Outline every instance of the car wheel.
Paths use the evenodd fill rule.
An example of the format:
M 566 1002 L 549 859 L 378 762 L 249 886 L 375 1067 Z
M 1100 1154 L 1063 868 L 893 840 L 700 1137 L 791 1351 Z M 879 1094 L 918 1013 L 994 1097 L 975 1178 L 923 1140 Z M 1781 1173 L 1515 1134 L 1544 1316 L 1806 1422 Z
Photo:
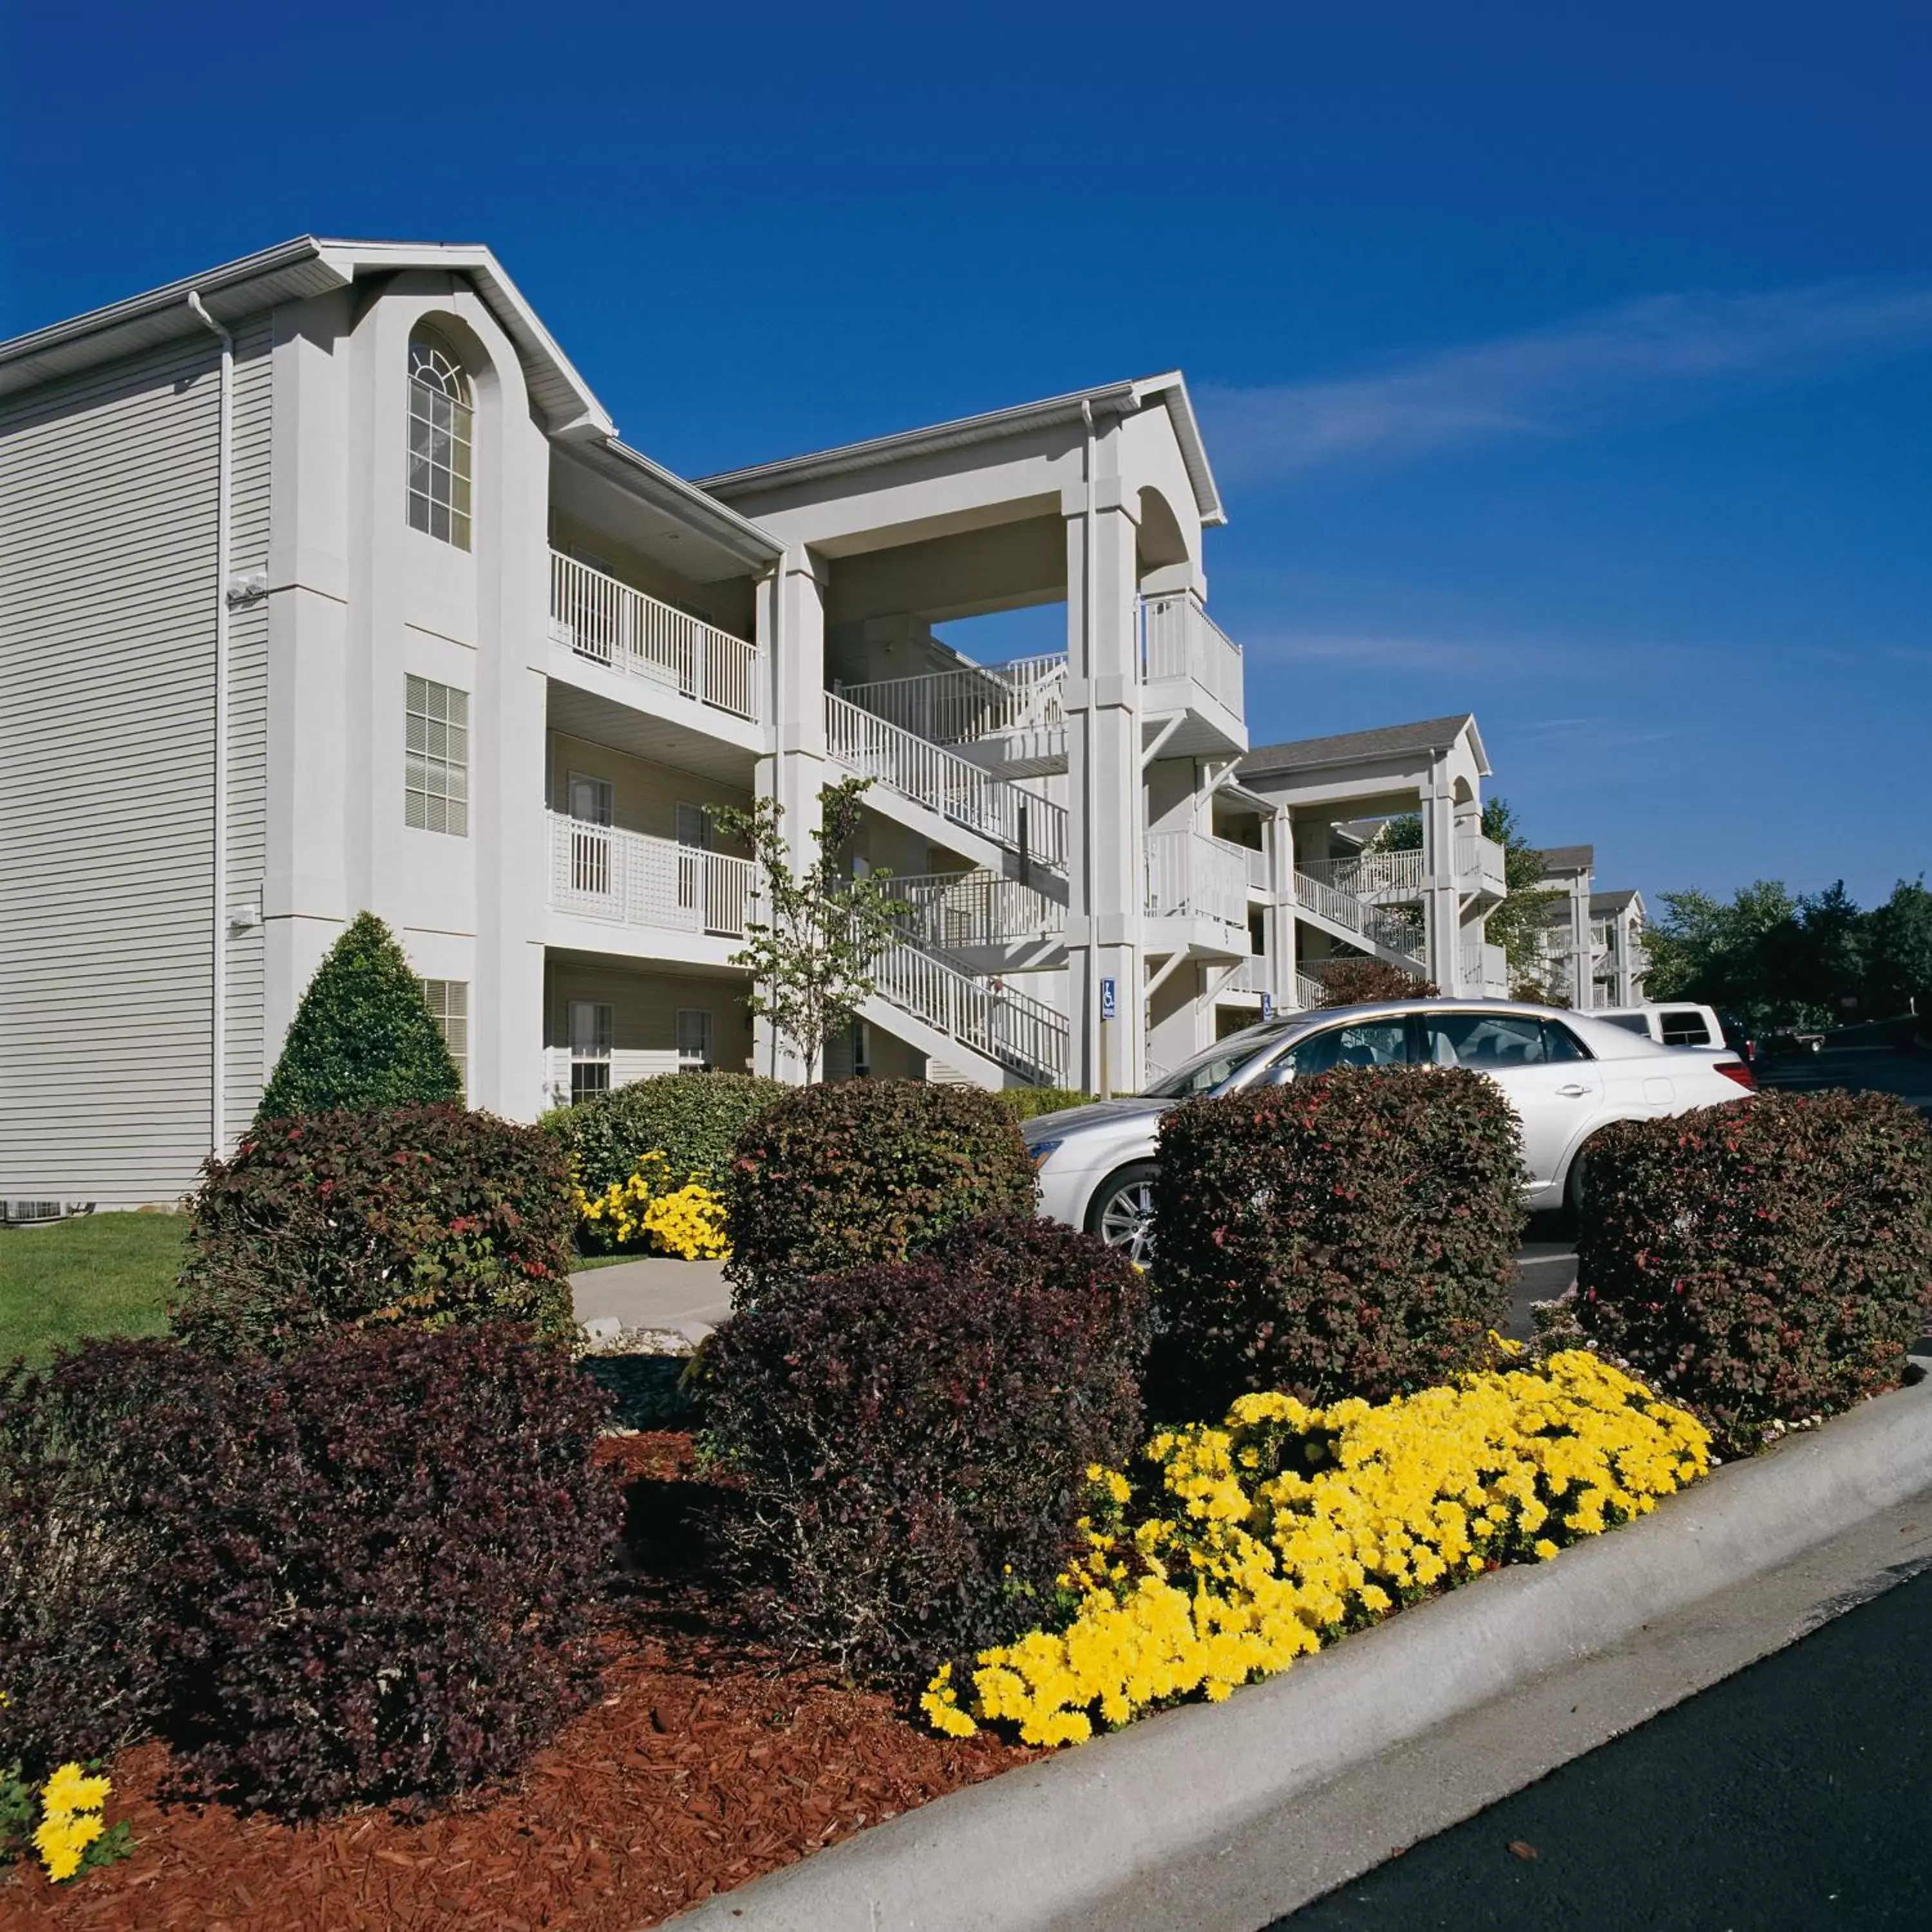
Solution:
M 1144 1265 L 1152 1259 L 1153 1185 L 1159 1169 L 1154 1162 L 1141 1162 L 1124 1167 L 1108 1177 L 1091 1199 L 1086 1217 L 1086 1230 L 1124 1253 L 1132 1262 Z
M 1564 1210 L 1568 1227 L 1573 1234 L 1576 1228 L 1585 1196 L 1588 1189 L 1591 1145 L 1587 1142 L 1574 1156 L 1564 1183 Z

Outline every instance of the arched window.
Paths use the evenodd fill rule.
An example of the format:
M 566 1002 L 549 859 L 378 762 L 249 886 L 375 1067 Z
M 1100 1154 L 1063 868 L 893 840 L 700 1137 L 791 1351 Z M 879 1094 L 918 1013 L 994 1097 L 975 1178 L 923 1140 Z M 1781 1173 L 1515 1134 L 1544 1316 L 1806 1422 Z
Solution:
M 410 342 L 409 518 L 411 526 L 467 551 L 471 544 L 472 411 L 470 385 L 455 352 L 435 330 L 423 327 L 412 334 Z

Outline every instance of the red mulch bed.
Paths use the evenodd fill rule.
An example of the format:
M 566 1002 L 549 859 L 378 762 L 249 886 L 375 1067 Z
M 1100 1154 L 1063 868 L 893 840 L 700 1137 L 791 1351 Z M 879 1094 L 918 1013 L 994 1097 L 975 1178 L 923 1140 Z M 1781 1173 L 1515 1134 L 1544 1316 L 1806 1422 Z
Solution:
M 610 1610 L 604 1702 L 572 1724 L 511 1787 L 466 1798 L 418 1822 L 372 1810 L 300 1827 L 160 1796 L 177 1770 L 165 1747 L 144 1744 L 115 1760 L 108 1818 L 129 1820 L 137 1843 L 130 1858 L 56 1887 L 30 1859 L 0 1874 L 0 1927 L 76 1932 L 631 1932 L 888 1817 L 1040 1755 L 984 1738 L 957 1742 L 932 1736 L 886 1696 L 844 1688 L 822 1671 L 787 1667 L 742 1631 L 692 1564 L 692 1533 L 677 1526 L 702 1485 L 691 1480 L 689 1438 L 669 1432 L 609 1438 L 602 1451 L 628 1484 L 637 1544 L 672 1552 L 657 1575 L 643 1575 Z

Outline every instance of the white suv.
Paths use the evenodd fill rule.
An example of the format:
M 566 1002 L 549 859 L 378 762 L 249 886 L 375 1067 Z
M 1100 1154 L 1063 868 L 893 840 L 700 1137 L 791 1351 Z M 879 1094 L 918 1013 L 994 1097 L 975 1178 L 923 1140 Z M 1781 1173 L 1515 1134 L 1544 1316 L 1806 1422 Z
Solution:
M 1284 1082 L 1343 1066 L 1434 1065 L 1471 1067 L 1494 1079 L 1511 1102 L 1522 1125 L 1527 1204 L 1534 1210 L 1574 1205 L 1580 1197 L 1588 1139 L 1612 1120 L 1675 1114 L 1744 1098 L 1755 1086 L 1749 1069 L 1732 1056 L 1680 1052 L 1594 1016 L 1496 1000 L 1430 999 L 1313 1011 L 1262 1023 L 1221 1041 L 1138 1095 L 1034 1118 L 1023 1129 L 1040 1178 L 1042 1214 L 1098 1234 L 1141 1261 L 1151 1253 L 1148 1229 L 1159 1119 L 1170 1108 L 1189 1098 Z

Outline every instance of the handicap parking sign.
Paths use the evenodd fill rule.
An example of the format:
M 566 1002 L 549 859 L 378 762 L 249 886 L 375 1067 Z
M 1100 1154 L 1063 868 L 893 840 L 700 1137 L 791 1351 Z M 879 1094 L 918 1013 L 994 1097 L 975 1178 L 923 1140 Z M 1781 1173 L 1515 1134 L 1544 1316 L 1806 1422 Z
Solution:
M 1103 977 L 1100 982 L 1100 1016 L 1102 1019 L 1111 1021 L 1117 1016 L 1116 980 L 1112 977 Z

